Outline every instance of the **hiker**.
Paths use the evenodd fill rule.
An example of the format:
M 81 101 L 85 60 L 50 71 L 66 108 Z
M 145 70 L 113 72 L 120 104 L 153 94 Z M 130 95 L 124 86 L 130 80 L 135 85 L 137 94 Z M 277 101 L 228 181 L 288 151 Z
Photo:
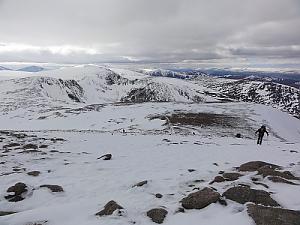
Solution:
M 254 133 L 257 134 L 258 132 L 258 137 L 257 144 L 261 145 L 262 144 L 262 140 L 264 135 L 264 133 L 268 133 L 267 134 L 269 137 L 269 133 L 267 131 L 265 126 L 263 125 L 262 124 L 261 128 L 260 128 Z

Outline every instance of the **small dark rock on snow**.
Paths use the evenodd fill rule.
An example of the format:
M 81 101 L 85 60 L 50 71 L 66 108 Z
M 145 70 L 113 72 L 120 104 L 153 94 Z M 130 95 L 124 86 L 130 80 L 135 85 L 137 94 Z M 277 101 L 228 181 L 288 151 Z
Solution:
M 162 208 L 156 208 L 152 209 L 147 212 L 147 216 L 154 222 L 160 224 L 162 224 L 165 218 L 168 213 L 167 210 L 166 210 Z
M 112 154 L 107 154 L 103 155 L 97 158 L 97 159 L 110 160 L 111 160 L 112 156 Z
M 100 216 L 111 215 L 112 215 L 114 211 L 118 210 L 123 209 L 123 207 L 117 204 L 115 201 L 112 200 L 108 202 L 104 207 L 104 209 L 94 215 Z
M 146 180 L 139 182 L 136 184 L 131 187 L 140 187 L 145 185 L 149 182 Z
M 31 176 L 35 176 L 35 177 L 40 175 L 40 171 L 31 171 L 27 173 L 27 174 Z
M 44 185 L 40 185 L 40 188 L 46 188 L 50 189 L 51 192 L 64 192 L 64 190 L 61 186 L 57 185 L 50 185 L 46 184 Z

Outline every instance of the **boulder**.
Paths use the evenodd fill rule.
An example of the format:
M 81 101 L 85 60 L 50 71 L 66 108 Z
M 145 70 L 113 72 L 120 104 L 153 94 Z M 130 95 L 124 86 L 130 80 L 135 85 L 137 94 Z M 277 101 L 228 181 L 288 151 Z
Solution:
M 266 165 L 268 166 L 264 166 L 258 169 L 258 174 L 263 176 L 264 177 L 271 176 L 275 176 L 280 177 L 285 179 L 294 180 L 299 180 L 299 178 L 294 176 L 291 172 L 287 171 L 283 171 L 283 172 L 275 170 L 273 167 Z
M 167 210 L 166 210 L 162 208 L 156 208 L 152 209 L 147 212 L 147 216 L 154 222 L 160 224 L 162 224 L 165 218 L 168 213 Z
M 225 180 L 225 178 L 221 176 L 216 176 L 213 181 L 212 181 L 208 184 L 212 184 L 216 182 L 218 183 L 226 181 Z
M 256 171 L 260 168 L 264 166 L 270 166 L 272 168 L 276 169 L 280 169 L 281 167 L 277 165 L 268 163 L 267 162 L 259 161 L 252 161 L 245 163 L 241 165 L 240 166 L 238 169 L 240 171 Z
M 250 187 L 242 186 L 237 186 L 229 189 L 224 192 L 223 194 L 226 198 L 239 203 L 244 204 L 248 202 L 252 202 L 256 204 L 261 204 L 267 206 L 280 206 L 276 201 L 271 198 L 269 193 L 265 191 L 261 190 L 251 189 Z
M 123 209 L 123 207 L 117 204 L 115 201 L 112 200 L 108 202 L 104 207 L 105 208 L 94 215 L 101 216 L 109 215 L 113 214 L 114 211 L 121 209 Z
M 46 188 L 50 189 L 51 192 L 64 192 L 64 190 L 61 186 L 57 185 L 52 185 L 46 184 L 44 185 L 40 185 L 40 188 Z
M 242 175 L 243 177 L 243 175 L 239 173 L 235 173 L 233 172 L 231 173 L 224 173 L 223 176 L 227 181 L 233 181 L 238 180 Z
M 201 190 L 190 194 L 186 197 L 182 199 L 181 204 L 182 202 L 182 207 L 186 209 L 200 209 L 204 208 L 212 203 L 213 203 L 217 202 L 220 198 L 220 194 L 212 189 L 207 187 Z
M 262 206 L 260 205 L 248 204 L 247 207 L 247 211 L 249 215 L 254 221 L 257 225 L 300 225 L 300 211 L 297 211 L 279 208 L 275 208 Z

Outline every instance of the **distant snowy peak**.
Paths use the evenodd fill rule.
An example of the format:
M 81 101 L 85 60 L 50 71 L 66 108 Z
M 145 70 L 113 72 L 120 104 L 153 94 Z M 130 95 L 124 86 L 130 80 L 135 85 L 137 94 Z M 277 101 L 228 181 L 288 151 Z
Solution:
M 194 74 L 190 74 L 183 72 L 177 72 L 172 70 L 156 69 L 143 69 L 145 70 L 141 70 L 141 72 L 150 76 L 161 77 L 177 78 L 180 79 L 191 79 L 198 75 Z
M 17 71 L 30 72 L 37 72 L 44 71 L 45 69 L 45 68 L 38 66 L 27 66 L 29 67 L 25 67 L 17 70 Z
M 0 70 L 11 70 L 11 69 L 1 66 L 0 65 Z

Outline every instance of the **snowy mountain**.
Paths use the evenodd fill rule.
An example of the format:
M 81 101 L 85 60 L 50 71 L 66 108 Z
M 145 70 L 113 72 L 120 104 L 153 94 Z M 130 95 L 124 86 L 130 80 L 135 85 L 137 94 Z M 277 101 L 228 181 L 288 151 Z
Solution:
M 0 71 L 3 70 L 11 70 L 11 69 L 1 66 L 0 67 Z
M 27 66 L 29 67 L 25 67 L 17 70 L 17 71 L 32 72 L 39 72 L 45 70 L 43 67 L 37 66 Z
M 150 225 L 161 223 L 168 225 L 185 224 L 196 225 L 200 224 L 215 225 L 223 224 L 252 225 L 295 224 L 300 220 L 300 166 L 300 120 L 295 118 L 299 113 L 299 89 L 264 81 L 238 80 L 211 77 L 203 75 L 182 79 L 181 72 L 172 77 L 162 74 L 157 76 L 136 70 L 85 65 L 31 73 L 16 71 L 1 72 L 0 87 L 0 225 L 99 225 L 131 224 Z M 263 123 L 267 128 L 268 136 L 264 136 L 262 145 L 257 145 L 255 132 Z

